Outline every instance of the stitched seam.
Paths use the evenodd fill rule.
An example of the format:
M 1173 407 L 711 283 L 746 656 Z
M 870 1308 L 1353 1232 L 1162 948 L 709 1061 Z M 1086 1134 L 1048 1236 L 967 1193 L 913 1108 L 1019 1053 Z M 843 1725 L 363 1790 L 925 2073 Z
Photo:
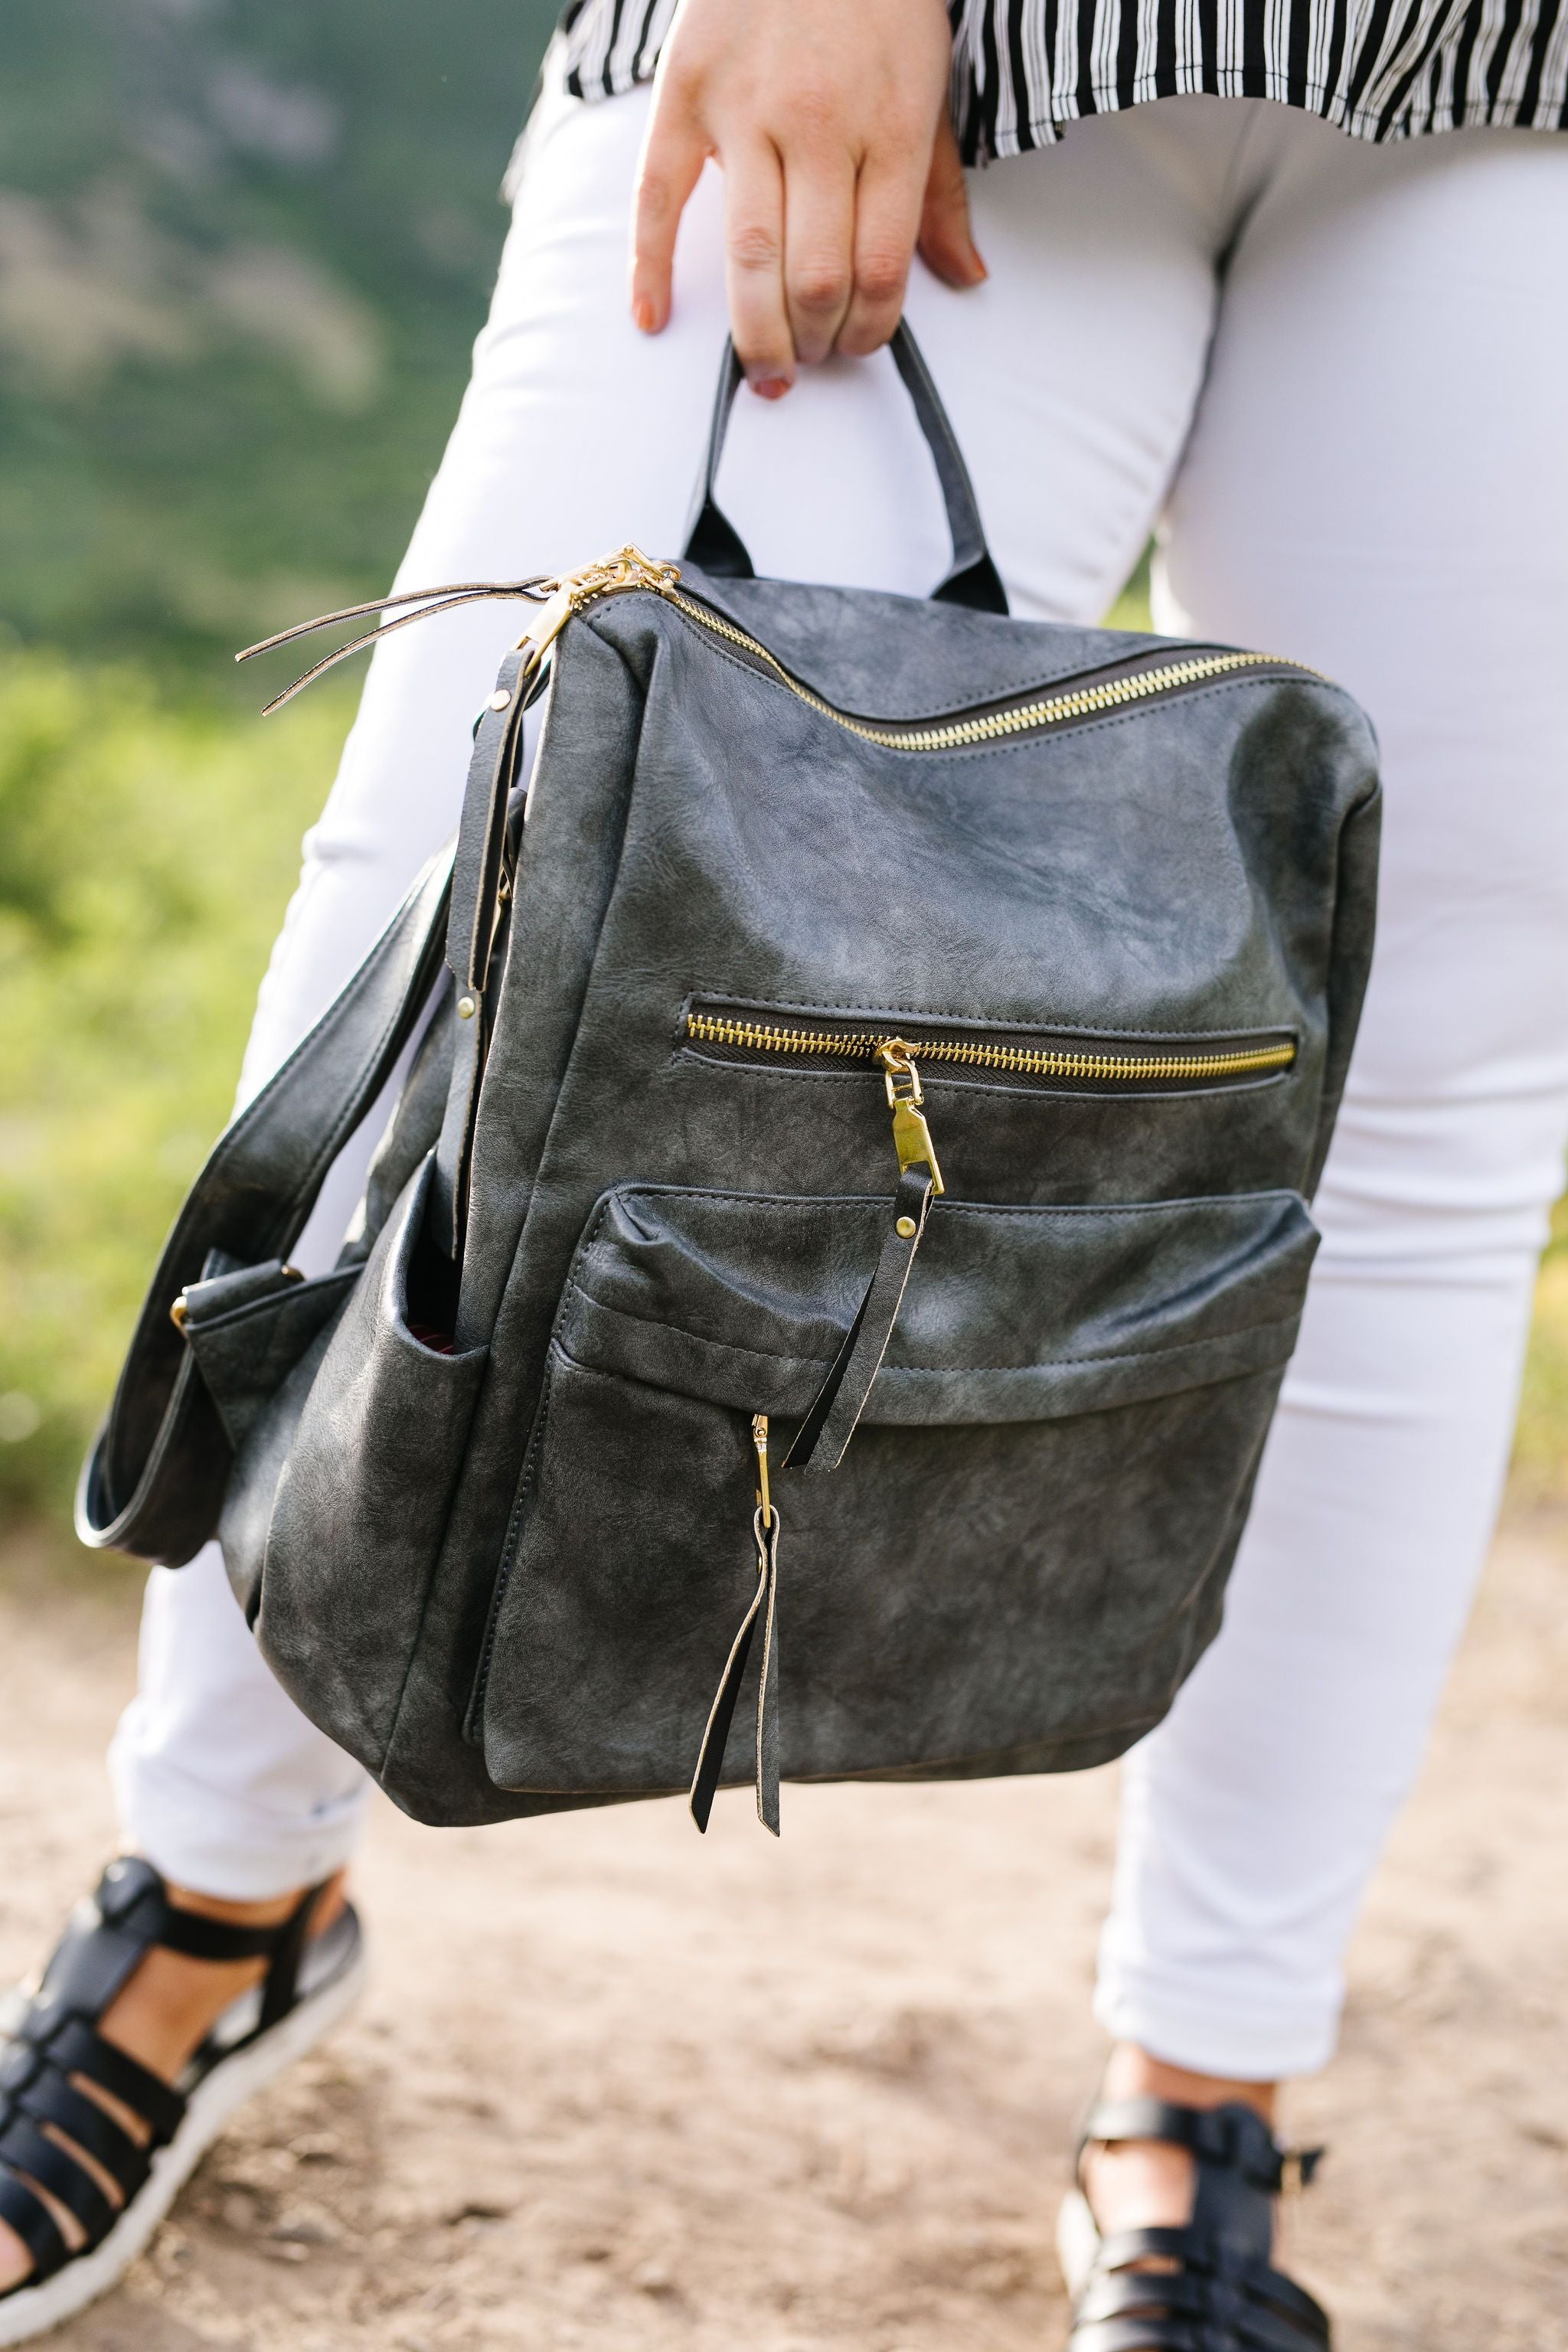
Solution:
M 546 1350 L 546 1370 L 534 1425 L 520 1473 L 492 1593 L 491 1603 L 467 1717 L 477 1733 L 481 1727 L 483 1708 L 503 1602 L 510 1584 L 521 1536 L 522 1516 L 542 1450 L 553 1387 L 553 1353 L 566 1354 L 559 1344 L 569 1302 L 576 1288 L 570 1266 Z M 587 1229 L 574 1252 L 573 1265 L 594 1242 L 614 1196 L 607 1193 L 598 1202 Z
M 861 1769 L 784 1776 L 792 1785 L 830 1785 L 868 1780 L 906 1780 L 918 1773 L 938 1773 L 953 1765 L 977 1766 L 1015 1756 L 1078 1747 L 1092 1740 L 1135 1736 L 1152 1727 L 1164 1718 L 1162 1711 L 1027 1741 L 1018 1741 L 1004 1748 L 922 1759 L 913 1767 L 867 1766 Z M 508 1791 L 514 1794 L 609 1801 L 687 1794 L 687 1783 L 647 1788 L 589 1789 L 531 1784 Z M 724 1788 L 749 1786 L 749 1776 L 721 1782 Z
M 1119 712 L 1109 713 L 1096 719 L 1068 721 L 1053 729 L 1042 741 L 1067 735 L 1080 736 L 1134 722 L 1160 709 L 1166 699 L 1194 701 L 1227 692 L 1265 686 L 1278 689 L 1285 686 L 1327 691 L 1342 703 L 1345 699 L 1344 690 L 1328 681 L 1295 674 L 1285 679 L 1253 671 L 1175 689 L 1169 698 L 1151 698 Z M 986 744 L 953 748 L 947 757 L 969 759 L 978 753 L 1005 750 L 1013 743 L 1028 743 L 1033 740 L 1026 733 L 1011 739 L 997 739 Z
M 1090 674 L 1121 659 L 1131 659 L 1171 645 L 1218 652 L 1231 650 L 1205 641 L 1170 640 L 1150 633 L 1086 630 L 1083 635 L 1101 636 L 1113 644 L 1128 641 L 1136 650 L 1123 655 L 1110 652 L 1103 662 L 1076 662 L 1059 669 L 1030 668 L 1012 683 L 999 685 L 983 700 L 1002 699 Z M 906 713 L 847 714 L 862 723 L 876 725 L 884 718 L 895 724 L 918 724 L 922 718 L 941 716 L 972 708 L 976 697 L 967 688 L 946 700 Z M 734 666 L 752 677 L 761 675 L 732 648 L 667 599 L 660 596 L 657 601 L 710 650 L 722 651 Z M 746 629 L 749 625 L 727 609 L 719 598 L 704 595 L 703 601 L 714 604 L 731 625 Z M 822 692 L 802 675 L 802 681 L 813 694 Z M 587 617 L 595 624 L 605 615 L 591 610 Z M 903 600 L 910 603 L 933 602 L 912 597 Z M 627 593 L 655 594 L 647 590 Z
M 1214 692 L 1255 686 L 1302 685 L 1325 688 L 1342 702 L 1345 692 L 1331 682 L 1292 672 L 1286 679 L 1256 672 L 1192 686 L 1173 688 L 1167 696 L 1150 698 L 1121 713 L 1096 719 L 1068 719 L 1054 723 L 1048 730 L 1049 737 L 1092 732 L 1145 716 L 1167 699 L 1197 699 Z M 745 675 L 784 694 L 801 709 L 811 709 L 784 681 L 744 661 L 723 640 L 707 632 L 671 605 L 669 609 L 712 651 Z M 957 759 L 1007 750 L 1038 740 L 1024 730 L 1009 737 L 995 738 L 975 745 L 942 747 L 939 756 Z M 905 758 L 929 758 L 931 751 L 868 741 L 867 748 Z M 825 713 L 813 713 L 830 726 L 836 722 Z M 963 709 L 963 705 L 948 705 L 948 709 Z M 855 740 L 867 741 L 866 737 L 857 735 Z M 859 714 L 846 714 L 858 720 Z M 864 723 L 876 726 L 875 719 Z
M 1013 1756 L 1078 1746 L 1089 1741 L 1139 1732 L 1163 1720 L 1162 1712 L 1097 1725 L 1083 1730 L 1065 1731 L 1038 1739 L 1017 1741 L 1003 1748 L 921 1759 L 912 1767 L 867 1767 L 858 1771 L 835 1774 L 790 1776 L 801 1785 L 826 1784 L 837 1780 L 912 1778 L 915 1773 L 931 1773 L 957 1764 L 977 1765 Z
M 973 1216 L 1029 1217 L 1140 1216 L 1185 1210 L 1220 1208 L 1233 1203 L 1283 1202 L 1306 1210 L 1300 1194 L 1286 1186 L 1234 1194 L 1184 1196 L 1165 1201 L 1123 1203 L 969 1203 L 943 1198 L 932 1204 L 932 1217 Z M 776 1210 L 816 1211 L 840 1205 L 886 1205 L 889 1194 L 801 1196 L 740 1192 L 725 1188 L 623 1185 L 610 1188 L 599 1202 L 593 1228 L 584 1235 L 574 1259 L 597 1237 L 598 1227 L 612 1202 L 639 1199 L 714 1201 L 766 1204 Z M 569 1267 L 568 1284 L 576 1278 Z
M 1126 1025 L 1110 1030 L 1071 1024 L 1047 1024 L 981 1016 L 948 1009 L 909 1005 L 873 1006 L 806 1003 L 777 998 L 763 1001 L 730 995 L 721 983 L 699 980 L 683 1002 L 677 1017 L 683 1025 L 699 998 L 738 1012 L 773 1013 L 858 1020 L 869 1024 L 895 1016 L 923 1020 L 972 1031 L 1030 1037 L 1088 1038 L 1112 1042 L 1123 1037 L 1198 1047 L 1226 1043 L 1244 1044 L 1259 1039 L 1300 1044 L 1300 1033 L 1286 1023 L 1263 1023 L 1250 1026 L 1205 1031 L 1177 1031 Z
M 1125 1103 L 1137 1106 L 1165 1099 L 1184 1101 L 1262 1090 L 1280 1085 L 1299 1073 L 1300 1060 L 1287 1068 L 1229 1078 L 1139 1086 L 1126 1083 L 1104 1089 L 1062 1082 L 1011 1083 L 1005 1074 L 992 1079 L 957 1077 L 942 1067 L 922 1069 L 922 1081 L 953 1093 L 1003 1094 L 1012 1098 Z M 805 1069 L 780 1064 L 752 1063 L 728 1059 L 683 1042 L 666 1067 L 666 1073 L 688 1062 L 710 1070 L 739 1070 L 751 1079 L 781 1080 L 798 1085 L 823 1083 L 837 1086 L 879 1075 L 875 1063 L 858 1068 Z
M 1163 638 L 1152 633 L 1087 630 L 1084 635 L 1102 636 L 1114 645 L 1127 640 L 1131 649 L 1123 654 L 1110 652 L 1102 661 L 1078 662 L 1052 670 L 1029 669 L 1011 684 L 999 684 L 979 698 L 981 704 L 1004 700 L 1046 687 L 1055 687 L 1125 661 L 1170 647 L 1173 660 L 1192 653 L 1225 653 L 1236 650 L 1214 641 Z M 905 713 L 845 713 L 861 725 L 919 725 L 923 719 L 974 709 L 977 698 L 970 688 L 948 699 Z M 656 600 L 708 649 L 722 654 L 733 666 L 752 677 L 764 677 L 772 684 L 782 687 L 783 681 L 753 667 L 739 652 L 667 598 Z M 730 613 L 719 598 L 703 598 L 714 604 L 731 625 L 755 634 L 745 621 Z M 802 674 L 791 671 L 809 691 L 827 702 L 833 698 Z M 591 610 L 587 616 L 595 626 L 603 615 Z M 904 600 L 915 604 L 935 602 L 911 597 Z M 628 593 L 657 595 L 657 591 L 642 590 Z
M 946 1365 L 916 1363 L 888 1365 L 888 1370 L 930 1378 L 962 1378 L 975 1373 L 1023 1373 L 1155 1360 L 1226 1344 L 1257 1334 L 1282 1329 L 1299 1319 L 1300 1309 L 1293 1313 L 1157 1348 L 1098 1351 L 1059 1358 L 1038 1359 L 1026 1364 Z M 679 1323 L 608 1305 L 574 1283 L 570 1288 L 598 1312 L 653 1330 L 668 1330 L 716 1351 L 765 1360 L 821 1366 L 826 1360 L 710 1339 Z M 583 1369 L 603 1372 L 603 1376 L 642 1380 L 641 1374 L 608 1372 L 573 1355 L 559 1335 L 552 1339 L 567 1360 Z M 665 1387 L 672 1383 L 643 1381 L 644 1385 Z
M 571 1045 L 559 1076 L 554 1099 L 542 1139 L 502 1299 L 508 1293 L 525 1244 L 538 1193 L 540 1180 L 560 1118 L 562 1098 L 577 1051 L 582 1027 L 582 1013 L 589 1000 L 603 946 L 604 923 L 603 917 L 584 982 Z M 411 1642 L 390 1729 L 376 1776 L 384 1782 L 384 1770 L 395 1747 L 414 1664 L 421 1649 L 439 1567 L 439 1559 L 427 1580 L 418 1622 Z M 631 692 L 637 698 L 639 716 L 636 731 L 637 746 L 633 753 L 626 814 L 629 821 L 631 794 L 635 792 L 637 764 L 647 702 L 624 648 L 601 637 L 620 662 Z M 530 1456 L 525 1456 L 492 1589 L 491 1608 L 493 1616 L 499 1620 L 498 1583 L 510 1579 L 509 1551 L 524 1493 L 522 1482 Z M 493 1353 L 488 1358 L 469 1416 L 461 1478 L 466 1471 L 474 1423 L 483 1404 L 486 1388 L 494 1370 Z M 605 914 L 613 902 L 625 863 L 626 827 L 623 825 L 616 852 L 616 872 L 605 902 Z M 466 1722 L 479 1731 L 482 1695 L 477 1669 Z M 545 1380 L 536 1413 L 536 1430 L 545 1409 L 549 1381 L 547 1355 Z M 567 1271 L 568 1282 L 576 1254 L 574 1248 Z M 489 1654 L 486 1650 L 483 1662 L 487 1681 Z M 486 1643 L 490 1641 L 490 1625 L 487 1622 Z M 448 1505 L 447 1534 L 450 1528 L 450 1508 Z

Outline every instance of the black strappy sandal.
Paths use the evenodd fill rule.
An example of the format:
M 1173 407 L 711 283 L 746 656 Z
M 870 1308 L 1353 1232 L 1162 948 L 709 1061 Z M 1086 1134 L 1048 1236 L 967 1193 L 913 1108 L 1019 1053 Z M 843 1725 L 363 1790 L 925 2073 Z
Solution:
M 19 1989 L 0 2010 L 0 2216 L 29 2249 L 35 2267 L 25 2281 L 0 2297 L 0 2347 L 21 2344 L 59 2324 L 113 2286 L 148 2242 L 180 2188 L 235 2109 L 309 2050 L 346 2011 L 361 1989 L 364 1973 L 363 1934 L 351 1906 L 321 1936 L 307 1940 L 308 1924 L 321 1887 L 310 1889 L 282 1925 L 263 1930 L 221 1923 L 172 1906 L 161 1874 L 144 1860 L 124 1857 L 109 1864 L 94 1895 L 79 1905 L 36 1990 Z M 260 1985 L 230 2005 L 173 2086 L 102 2037 L 97 2021 L 151 1947 L 161 1946 L 208 1962 L 265 1958 L 269 1966 Z M 152 2136 L 144 2147 L 72 2080 L 89 2080 L 143 2119 Z M 117 2204 L 54 2134 L 65 2135 L 116 2183 L 122 2202 Z M 73 2252 L 40 2190 L 75 2218 L 85 2242 Z
M 1237 2103 L 1203 2111 L 1151 2098 L 1099 2102 L 1087 2119 L 1079 2152 L 1079 2184 L 1064 2201 L 1058 2231 L 1058 2255 L 1075 2309 L 1068 2352 L 1329 2352 L 1331 2324 L 1320 2304 L 1271 2263 L 1274 2197 L 1310 2181 L 1323 2152 L 1285 2150 L 1253 2109 Z M 1101 2238 L 1081 2186 L 1084 2151 L 1092 2144 L 1158 2140 L 1187 2148 L 1196 2159 L 1196 2193 L 1191 2220 L 1183 2227 L 1141 2229 Z

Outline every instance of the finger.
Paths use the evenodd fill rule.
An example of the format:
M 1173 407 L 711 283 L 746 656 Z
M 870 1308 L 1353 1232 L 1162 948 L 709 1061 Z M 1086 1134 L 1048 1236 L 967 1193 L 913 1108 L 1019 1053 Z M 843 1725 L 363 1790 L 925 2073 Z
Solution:
M 673 262 L 679 220 L 707 160 L 708 143 L 692 117 L 666 90 L 656 103 L 639 163 L 634 205 L 631 276 L 631 309 L 635 324 L 645 332 L 658 332 L 667 324 L 670 310 Z
M 902 311 L 909 270 L 921 215 L 921 184 L 908 168 L 879 167 L 870 163 L 862 169 L 857 189 L 853 295 L 837 338 L 837 349 L 851 356 L 863 356 L 881 347 L 892 335 Z
M 824 152 L 801 150 L 786 152 L 784 166 L 785 303 L 795 352 L 800 361 L 815 364 L 831 352 L 849 307 L 854 284 L 856 215 L 856 173 L 847 147 Z
M 726 284 L 734 345 L 752 388 L 766 397 L 777 397 L 792 385 L 796 370 L 784 289 L 784 201 L 783 166 L 772 143 L 759 142 L 723 158 L 726 197 Z
M 944 114 L 940 122 L 926 187 L 919 234 L 919 250 L 927 266 L 948 285 L 961 289 L 980 283 L 989 275 L 971 234 L 967 184 L 950 121 Z

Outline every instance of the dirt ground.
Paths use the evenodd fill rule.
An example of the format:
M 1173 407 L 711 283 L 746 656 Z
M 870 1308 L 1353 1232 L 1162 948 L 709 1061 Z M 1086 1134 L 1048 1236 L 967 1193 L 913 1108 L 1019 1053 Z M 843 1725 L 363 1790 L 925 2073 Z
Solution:
M 1109 1877 L 1115 1775 L 907 1790 L 786 1790 L 783 1846 L 765 1838 L 742 1798 L 725 1800 L 705 1844 L 673 1803 L 474 1832 L 430 1832 L 379 1808 L 360 1885 L 378 1958 L 372 1994 L 332 2044 L 254 2106 L 211 2154 L 121 2292 L 51 2339 L 64 2352 L 1047 2352 L 1065 2320 L 1048 2237 L 1072 2117 L 1094 2080 L 1099 2043 L 1085 2012 L 1094 1935 Z M 1358 1944 L 1342 2059 L 1296 2095 L 1295 2130 L 1333 2143 L 1330 2166 L 1295 2222 L 1294 2263 L 1336 2308 L 1344 2352 L 1568 2352 L 1568 1523 L 1533 1520 L 1506 1531 L 1418 1798 L 1400 1830 Z M 0 1592 L 0 1973 L 26 1969 L 108 1847 L 112 1831 L 98 1756 L 132 1673 L 133 1588 L 49 1584 L 16 1557 Z

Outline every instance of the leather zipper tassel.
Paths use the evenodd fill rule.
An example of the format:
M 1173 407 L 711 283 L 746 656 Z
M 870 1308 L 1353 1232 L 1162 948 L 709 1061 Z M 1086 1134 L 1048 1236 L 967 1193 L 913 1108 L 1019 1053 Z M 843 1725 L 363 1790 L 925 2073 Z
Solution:
M 850 1442 L 891 1339 L 932 1199 L 942 1188 L 929 1132 L 919 1112 L 919 1080 L 906 1056 L 889 1051 L 883 1063 L 900 1168 L 892 1223 L 860 1307 L 780 1466 L 820 1475 L 837 1468 Z M 759 1623 L 764 1641 L 758 1680 L 755 1780 L 759 1818 L 775 1835 L 780 1832 L 775 1614 L 780 1517 L 770 1497 L 768 1416 L 757 1414 L 751 1427 L 757 1457 L 757 1486 L 753 1524 L 758 1583 L 735 1637 L 709 1715 L 689 1792 L 689 1809 L 700 1831 L 706 1832 L 720 1779 L 742 1679 Z
M 780 1518 L 768 1493 L 768 1416 L 755 1415 L 752 1424 L 758 1462 L 758 1491 L 752 1523 L 758 1583 L 735 1637 L 710 1711 L 689 1791 L 689 1806 L 699 1831 L 705 1833 L 722 1770 L 729 1736 L 754 1636 L 761 1624 L 763 1643 L 758 1679 L 755 1750 L 755 1790 L 759 1820 L 775 1837 L 781 1832 L 778 1741 L 778 1673 L 775 1615 Z
M 892 1221 L 866 1294 L 825 1380 L 795 1434 L 781 1466 L 824 1473 L 840 1465 L 890 1341 L 932 1200 L 945 1190 L 927 1119 L 920 1076 L 905 1041 L 892 1038 L 879 1047 L 900 1171 Z
M 913 1163 L 902 1172 L 894 1201 L 894 1215 L 869 1285 L 844 1341 L 780 1465 L 821 1475 L 840 1466 L 889 1344 L 937 1185 L 928 1166 Z

